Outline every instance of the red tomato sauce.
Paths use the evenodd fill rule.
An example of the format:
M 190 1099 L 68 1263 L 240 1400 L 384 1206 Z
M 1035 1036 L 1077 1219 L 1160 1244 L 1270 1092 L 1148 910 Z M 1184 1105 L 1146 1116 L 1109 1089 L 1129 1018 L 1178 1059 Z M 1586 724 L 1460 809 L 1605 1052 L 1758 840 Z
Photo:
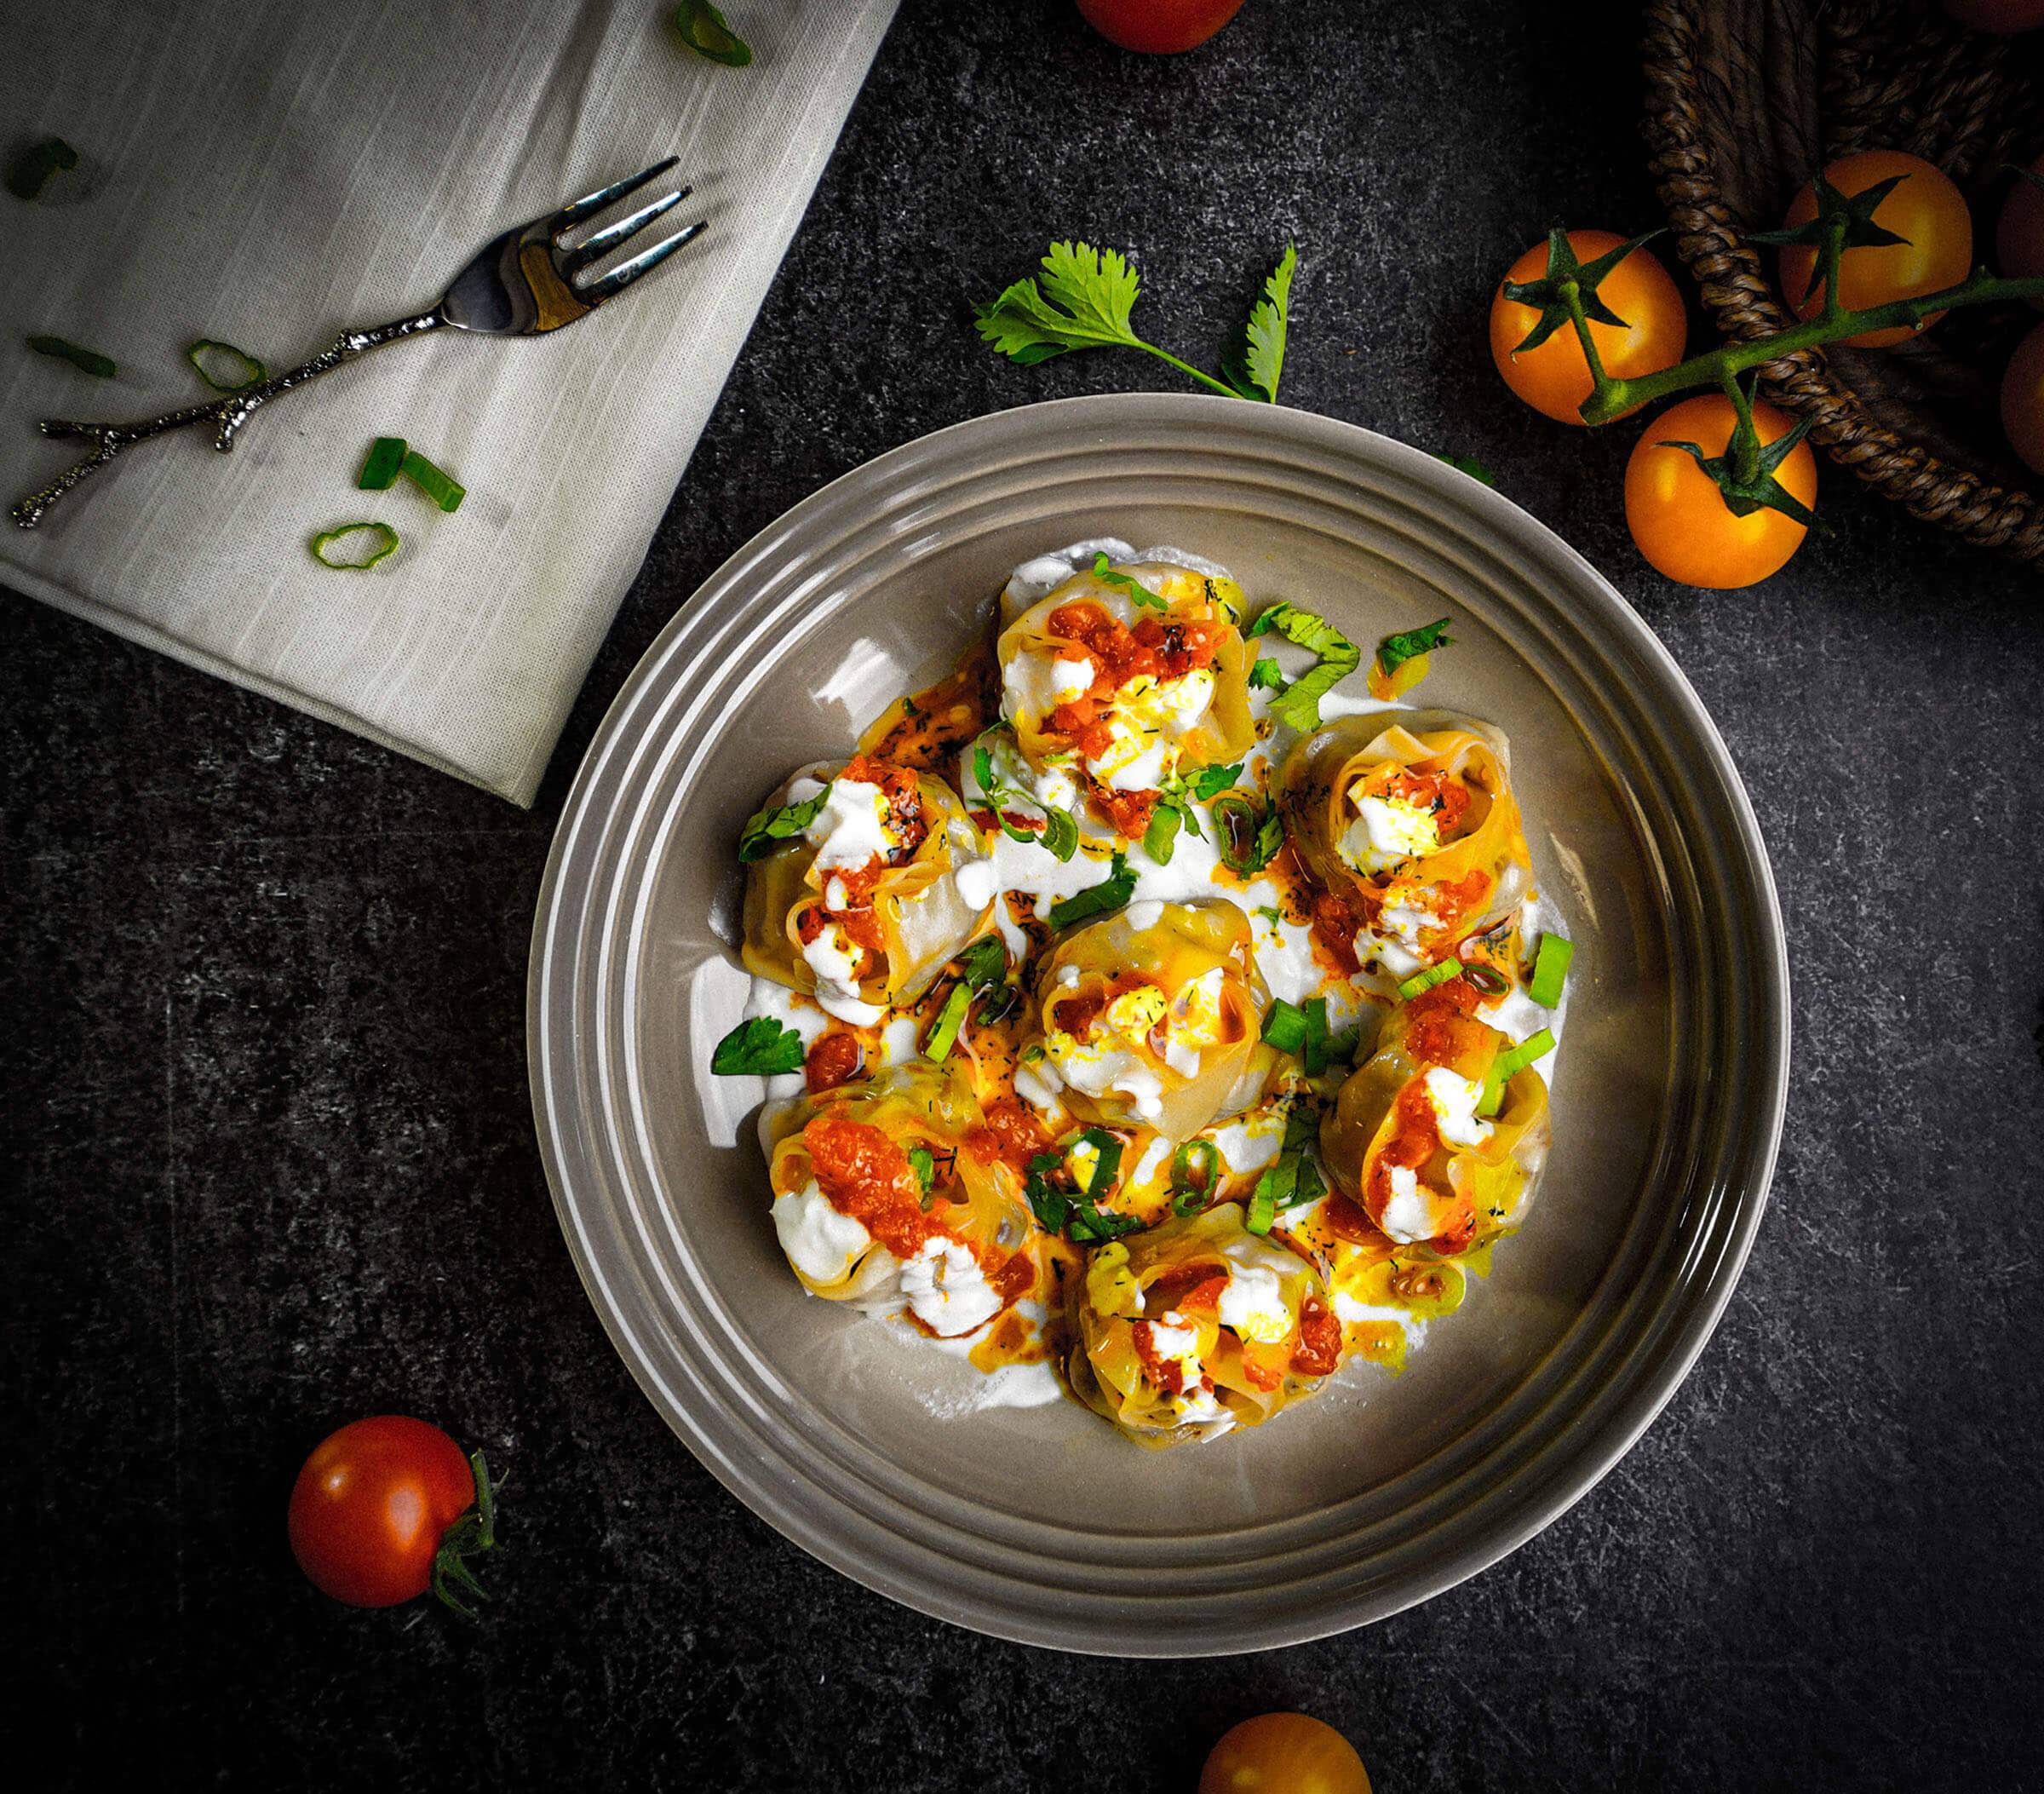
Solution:
M 856 1035 L 834 1030 L 819 1037 L 809 1048 L 804 1065 L 805 1084 L 808 1093 L 816 1094 L 841 1085 L 858 1075 L 863 1065 L 864 1049 Z
M 1335 1314 L 1318 1296 L 1308 1296 L 1302 1307 L 1300 1326 L 1300 1342 L 1290 1360 L 1291 1369 L 1300 1376 L 1317 1377 L 1330 1375 L 1338 1367 L 1342 1342 L 1341 1326 Z
M 1461 781 L 1444 770 L 1402 768 L 1386 779 L 1377 794 L 1433 813 L 1438 837 L 1444 842 L 1452 838 L 1472 802 L 1470 791 Z
M 1409 1056 L 1424 1064 L 1442 1063 L 1455 1056 L 1467 1036 L 1466 1021 L 1473 1015 L 1482 995 L 1466 978 L 1452 978 L 1412 998 L 1407 1006 L 1408 1024 L 1404 1046 Z M 1404 1095 L 1415 1095 L 1410 1088 Z M 1431 1105 L 1426 1105 L 1431 1119 Z
M 1004 1163 L 1019 1171 L 1025 1170 L 1029 1159 L 1049 1150 L 1055 1139 L 1028 1107 L 1018 1099 L 1002 1097 L 985 1106 L 984 1125 L 973 1130 L 966 1139 L 966 1149 L 983 1164 Z
M 911 1258 L 933 1237 L 946 1236 L 946 1231 L 922 1210 L 922 1184 L 904 1149 L 873 1124 L 824 1116 L 808 1123 L 802 1134 L 818 1184 L 835 1209 L 862 1223 L 875 1239 L 901 1259 Z
M 1167 1394 L 1175 1395 L 1182 1393 L 1186 1386 L 1183 1361 L 1178 1359 L 1163 1359 L 1156 1348 L 1152 1323 L 1140 1319 L 1132 1325 L 1132 1342 L 1147 1381 Z
M 1154 1307 L 1158 1313 L 1217 1309 L 1219 1299 L 1229 1279 L 1226 1268 L 1209 1262 L 1175 1266 L 1162 1273 L 1145 1287 L 1145 1307 Z

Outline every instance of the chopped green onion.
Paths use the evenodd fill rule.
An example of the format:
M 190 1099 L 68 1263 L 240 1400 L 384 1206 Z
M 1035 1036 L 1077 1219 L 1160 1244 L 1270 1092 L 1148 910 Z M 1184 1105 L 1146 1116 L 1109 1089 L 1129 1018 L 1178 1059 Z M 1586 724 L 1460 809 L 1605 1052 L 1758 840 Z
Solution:
M 933 1188 L 935 1173 L 934 1158 L 930 1149 L 923 1145 L 909 1147 L 905 1155 L 920 1183 L 923 1193 L 927 1196 Z
M 465 496 L 465 488 L 417 451 L 406 450 L 399 471 L 412 481 L 444 514 L 457 510 Z
M 1197 1138 L 1180 1144 L 1174 1155 L 1172 1172 L 1172 1212 L 1181 1216 L 1189 1216 L 1204 1206 L 1217 1188 L 1221 1166 L 1218 1145 L 1210 1139 Z
M 118 371 L 116 363 L 109 358 L 54 336 L 34 336 L 25 339 L 29 348 L 39 354 L 66 360 L 86 374 L 102 378 L 113 377 Z
M 755 1017 L 742 1022 L 722 1038 L 713 1050 L 711 1068 L 714 1075 L 775 1075 L 801 1071 L 804 1061 L 804 1047 L 800 1033 L 772 1017 Z
M 1275 998 L 1262 1024 L 1261 1038 L 1281 1052 L 1298 1052 L 1306 1043 L 1308 1024 L 1305 1012 L 1283 998 Z
M 1079 831 L 1076 819 L 1068 811 L 1044 807 L 1045 826 L 1041 844 L 1061 862 L 1069 862 L 1079 845 Z
M 396 531 L 382 522 L 365 521 L 346 524 L 335 529 L 316 534 L 309 543 L 313 556 L 324 566 L 337 570 L 367 570 L 395 552 L 400 543 Z M 357 560 L 330 558 L 326 551 L 330 545 L 365 531 L 372 533 L 381 543 L 366 558 Z
M 821 791 L 798 802 L 778 806 L 766 805 L 749 817 L 741 833 L 738 855 L 742 863 L 751 864 L 772 854 L 781 842 L 802 834 L 822 811 L 832 786 L 827 782 Z
M 1363 1026 L 1358 1021 L 1331 1036 L 1327 1044 L 1326 1055 L 1329 1062 L 1352 1063 L 1360 1048 Z
M 1512 1077 L 1553 1049 L 1556 1043 L 1551 1031 L 1543 1028 L 1521 1043 L 1497 1055 L 1486 1076 L 1484 1093 L 1476 1113 L 1484 1117 L 1494 1116 L 1501 1107 L 1505 1087 Z
M 1404 663 L 1441 647 L 1452 645 L 1452 638 L 1445 634 L 1452 618 L 1445 618 L 1410 631 L 1396 633 L 1381 640 L 1375 654 L 1380 670 L 1387 676 Z
M 9 192 L 23 201 L 33 200 L 53 174 L 74 169 L 79 160 L 77 151 L 60 139 L 50 138 L 25 148 L 10 162 L 4 181 Z
M 1145 852 L 1157 865 L 1168 865 L 1173 856 L 1175 842 L 1185 816 L 1177 804 L 1161 802 L 1153 811 L 1144 835 L 1142 844 Z
M 239 392 L 267 378 L 267 368 L 262 362 L 231 344 L 204 338 L 190 344 L 186 354 L 204 383 L 214 391 L 223 393 Z M 221 378 L 220 375 L 227 371 L 208 367 L 205 357 L 221 358 L 230 357 L 242 364 L 240 377 Z
M 1329 1033 L 1327 1022 L 1328 1005 L 1325 997 L 1315 997 L 1303 1006 L 1305 1032 L 1301 1051 L 1305 1071 L 1309 1077 L 1318 1077 L 1325 1069 L 1328 1058 Z
M 707 0 L 684 0 L 673 14 L 674 22 L 685 43 L 704 58 L 729 67 L 749 66 L 754 58 L 750 47 L 732 31 L 721 12 Z
M 973 994 L 970 985 L 962 980 L 952 987 L 926 1043 L 925 1055 L 932 1062 L 941 1064 L 947 1059 L 961 1030 Z
M 1048 918 L 1053 929 L 1062 929 L 1078 921 L 1120 909 L 1128 903 L 1135 888 L 1136 874 L 1128 867 L 1125 856 L 1118 852 L 1113 854 L 1108 878 L 1052 906 Z
M 1244 1223 L 1247 1231 L 1253 1234 L 1262 1235 L 1267 1234 L 1274 1222 L 1277 1207 L 1276 1197 L 1272 1174 L 1267 1171 L 1260 1180 L 1253 1193 L 1246 1211 Z
M 1407 1001 L 1463 973 L 1466 969 L 1461 961 L 1452 957 L 1427 968 L 1397 986 L 1397 997 Z
M 1490 996 L 1503 995 L 1510 989 L 1509 982 L 1491 967 L 1477 963 L 1465 963 L 1461 975 L 1483 994 Z
M 1572 941 L 1550 932 L 1542 935 L 1527 994 L 1534 1003 L 1553 1009 L 1559 1002 L 1574 952 Z
M 1111 1191 L 1116 1181 L 1123 1152 L 1123 1143 L 1118 1136 L 1096 1125 L 1080 1133 L 1077 1142 L 1093 1147 L 1096 1156 L 1094 1170 L 1083 1186 L 1088 1197 L 1095 1202 Z
M 385 490 L 393 486 L 407 452 L 407 445 L 404 439 L 379 437 L 373 440 L 359 475 L 357 488 L 365 490 Z

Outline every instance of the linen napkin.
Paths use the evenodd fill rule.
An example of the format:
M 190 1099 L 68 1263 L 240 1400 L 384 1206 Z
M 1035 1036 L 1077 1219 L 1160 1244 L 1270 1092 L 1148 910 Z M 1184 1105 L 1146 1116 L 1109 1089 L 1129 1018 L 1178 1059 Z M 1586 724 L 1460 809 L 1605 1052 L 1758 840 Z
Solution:
M 10 250 L 0 265 L 0 464 L 9 505 L 90 448 L 35 434 L 42 417 L 129 423 L 210 397 L 183 355 L 195 339 L 228 342 L 282 371 L 324 348 L 344 328 L 375 325 L 426 308 L 488 237 L 673 152 L 696 192 L 633 247 L 702 217 L 700 239 L 596 313 L 540 339 L 482 338 L 448 331 L 379 349 L 264 407 L 226 456 L 197 428 L 133 446 L 55 507 L 32 533 L 0 522 L 0 582 L 530 805 L 569 708 L 698 438 L 893 11 L 893 0 L 726 0 L 724 14 L 756 52 L 750 67 L 721 67 L 678 41 L 669 0 L 221 5 L 220 0 L 85 1 L 24 9 L 10 20 L 0 101 L 7 150 L 56 135 L 82 156 L 31 204 L 0 193 Z M 374 436 L 401 436 L 468 489 L 459 511 L 444 515 L 405 480 L 385 492 L 353 489 L 363 456 Z M 388 522 L 403 538 L 398 553 L 368 572 L 327 571 L 308 552 L 313 532 L 361 518 Z M 28 335 L 55 335 L 115 359 L 118 377 L 96 380 L 24 347 Z

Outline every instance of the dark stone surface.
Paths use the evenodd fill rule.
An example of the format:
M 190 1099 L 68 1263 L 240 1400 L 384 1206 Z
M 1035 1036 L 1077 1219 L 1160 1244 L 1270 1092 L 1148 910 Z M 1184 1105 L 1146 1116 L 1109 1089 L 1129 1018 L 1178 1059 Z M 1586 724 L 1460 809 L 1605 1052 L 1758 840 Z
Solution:
M 1357 1739 L 1384 1790 L 2037 1785 L 2040 1141 L 2037 763 L 2044 662 L 2036 582 L 1823 476 L 1829 535 L 1760 590 L 1724 596 L 1668 587 L 1630 549 L 1617 495 L 1633 431 L 1570 434 L 1506 401 L 1482 347 L 1489 282 L 1551 216 L 1632 229 L 1656 218 L 1639 148 L 1633 24 L 1574 9 L 1255 0 L 1214 47 L 1181 61 L 1122 57 L 1049 0 L 1019 7 L 905 9 L 531 814 L 18 600 L 5 608 L 4 992 L 8 1684 L 86 1785 L 140 1745 L 170 1777 L 239 1787 L 547 1784 L 944 1790 L 1185 1789 L 1225 1723 L 1267 1707 L 1308 1707 Z M 1069 233 L 1134 248 L 1155 289 L 1140 313 L 1157 337 L 1205 362 L 1288 233 L 1304 256 L 1287 398 L 1433 447 L 1469 451 L 1615 579 L 1675 654 L 1725 729 L 1772 846 L 1795 959 L 1795 1078 L 1780 1173 L 1757 1251 L 1712 1346 L 1642 1444 L 1574 1510 L 1501 1565 L 1424 1607 L 1346 1639 L 1237 1660 L 1117 1666 L 993 1643 L 914 1616 L 824 1570 L 731 1501 L 663 1429 L 609 1348 L 560 1242 L 532 1143 L 521 1041 L 527 927 L 554 814 L 605 704 L 662 622 L 726 554 L 817 484 L 933 427 L 1027 400 L 1175 378 L 1133 355 L 1013 369 L 976 345 L 965 312 Z M 473 1633 L 422 1608 L 364 1615 L 316 1596 L 283 1548 L 284 1497 L 303 1452 L 342 1418 L 416 1411 L 485 1446 L 514 1479 L 487 1625 Z

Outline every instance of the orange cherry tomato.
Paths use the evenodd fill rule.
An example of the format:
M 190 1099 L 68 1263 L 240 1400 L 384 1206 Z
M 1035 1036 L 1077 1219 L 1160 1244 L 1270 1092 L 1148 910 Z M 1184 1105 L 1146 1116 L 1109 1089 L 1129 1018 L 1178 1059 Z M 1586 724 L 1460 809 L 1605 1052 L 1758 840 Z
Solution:
M 348 1605 L 375 1608 L 399 1604 L 426 1591 L 443 1538 L 479 1500 L 475 1475 L 460 1446 L 441 1429 L 406 1416 L 380 1416 L 345 1425 L 313 1449 L 299 1474 L 290 1502 L 288 1528 L 292 1551 L 307 1576 L 323 1592 Z
M 2044 0 L 1944 0 L 1944 9 L 1951 17 L 1966 26 L 1999 35 L 2011 35 L 2044 27 Z
M 1848 248 L 1841 255 L 1838 286 L 1842 306 L 1853 310 L 1939 290 L 1964 280 L 1972 269 L 1972 219 L 1962 195 L 1946 175 L 1926 160 L 1898 152 L 1867 151 L 1844 157 L 1825 169 L 1825 178 L 1848 198 L 1894 175 L 1903 177 L 1874 212 L 1873 221 L 1906 240 L 1900 244 Z M 1785 301 L 1798 316 L 1807 320 L 1822 310 L 1823 294 L 1809 290 L 1817 257 L 1814 245 L 1784 246 L 1780 254 L 1780 282 Z M 1892 346 L 1917 333 L 1906 325 L 1863 332 L 1841 340 L 1854 347 Z M 1790 205 L 1784 221 L 1789 227 L 1807 222 L 1817 215 L 1814 187 L 1806 183 Z M 1944 314 L 1937 313 L 1923 321 L 1925 328 Z
M 2044 474 L 2044 324 L 2039 324 L 2024 336 L 2011 357 L 2001 387 L 2000 406 L 2005 434 L 2016 453 L 2030 469 Z
M 2044 275 L 2044 193 L 2032 181 L 2015 177 L 2000 213 L 1996 233 L 1997 271 L 2005 277 L 2021 278 Z M 2044 178 L 2044 156 L 2041 156 L 2029 166 L 2028 173 L 2033 177 Z M 2033 307 L 2044 310 L 2044 297 L 2033 297 L 2027 302 Z
M 1678 441 L 1693 442 L 1712 458 L 1722 454 L 1730 440 L 1736 416 L 1728 398 L 1713 394 L 1687 399 L 1654 418 L 1630 457 L 1625 477 L 1625 513 L 1632 535 L 1647 561 L 1668 578 L 1692 586 L 1722 589 L 1745 587 L 1772 575 L 1792 557 L 1806 533 L 1806 526 L 1771 508 L 1735 517 L 1714 482 L 1685 451 L 1660 445 Z M 1782 487 L 1806 507 L 1814 504 L 1817 480 L 1814 457 L 1806 441 L 1798 444 L 1774 474 Z M 1756 429 L 1762 444 L 1771 443 L 1791 428 L 1790 420 L 1776 407 L 1757 401 L 1753 407 Z
M 1370 1778 L 1358 1755 L 1341 1732 L 1320 1721 L 1301 1713 L 1272 1713 L 1243 1721 L 1222 1735 L 1207 1758 L 1198 1785 L 1198 1794 L 1370 1794 Z
M 1175 55 L 1206 43 L 1232 19 L 1243 0 L 1076 0 L 1079 12 L 1095 30 L 1121 48 L 1143 53 Z
M 1616 377 L 1631 377 L 1659 371 L 1681 359 L 1686 340 L 1686 319 L 1680 291 L 1662 263 L 1645 248 L 1636 250 L 1602 279 L 1598 294 L 1613 313 L 1626 321 L 1623 329 L 1592 319 L 1588 330 L 1606 372 Z M 1519 397 L 1544 415 L 1565 423 L 1582 424 L 1579 409 L 1593 390 L 1588 367 L 1573 327 L 1565 324 L 1533 350 L 1513 353 L 1541 317 L 1537 308 L 1506 298 L 1501 282 L 1491 304 L 1489 324 L 1490 349 L 1499 373 Z M 1567 233 L 1579 262 L 1588 263 L 1625 240 L 1606 231 L 1582 230 Z M 1506 273 L 1506 282 L 1524 282 L 1538 279 L 1547 271 L 1547 245 L 1543 242 L 1528 250 Z

